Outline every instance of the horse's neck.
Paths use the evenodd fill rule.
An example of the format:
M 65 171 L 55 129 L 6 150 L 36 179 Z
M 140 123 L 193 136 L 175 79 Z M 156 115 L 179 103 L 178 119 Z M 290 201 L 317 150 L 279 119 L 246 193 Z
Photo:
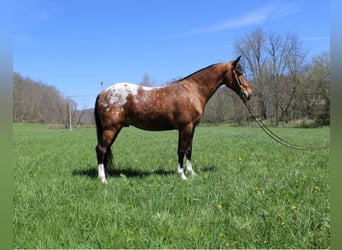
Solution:
M 198 72 L 200 73 L 193 76 L 192 75 L 192 80 L 197 84 L 197 88 L 199 93 L 205 101 L 206 104 L 211 97 L 222 84 L 222 81 L 224 76 L 227 72 L 227 68 L 226 64 L 216 64 L 207 69 L 206 69 L 202 72 Z

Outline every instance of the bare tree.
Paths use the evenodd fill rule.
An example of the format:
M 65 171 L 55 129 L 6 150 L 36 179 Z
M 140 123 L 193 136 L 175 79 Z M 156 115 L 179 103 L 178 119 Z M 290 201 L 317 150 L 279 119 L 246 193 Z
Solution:
M 268 45 L 267 50 L 269 58 L 266 71 L 266 77 L 270 87 L 270 93 L 269 93 L 271 108 L 273 111 L 277 126 L 281 120 L 285 120 L 286 123 L 289 119 L 289 111 L 296 95 L 296 91 L 299 84 L 299 78 L 304 64 L 304 60 L 306 56 L 306 52 L 302 48 L 301 43 L 299 42 L 297 37 L 291 34 L 284 36 L 284 37 L 278 34 L 271 34 L 268 35 Z
M 286 69 L 285 58 L 288 52 L 287 39 L 284 40 L 281 35 L 273 33 L 268 34 L 268 46 L 266 47 L 266 51 L 269 58 L 267 65 L 265 68 L 266 73 L 265 75 L 266 81 L 269 85 L 269 93 L 268 95 L 271 112 L 273 112 L 275 117 L 276 123 L 278 126 L 279 120 L 279 104 L 278 100 L 280 99 L 281 88 L 280 85 L 282 81 L 282 77 L 284 74 Z
M 29 78 L 23 78 L 19 73 L 14 73 L 13 78 L 13 121 L 20 122 L 24 122 L 57 123 L 64 124 L 67 113 L 67 102 L 56 88 L 42 83 L 34 81 Z
M 300 115 L 316 121 L 317 125 L 329 125 L 330 123 L 330 55 L 327 53 L 322 53 L 322 54 L 313 58 L 311 63 L 306 66 L 303 75 L 299 80 L 303 83 L 299 85 L 296 97 L 296 109 L 297 113 L 300 112 L 299 116 Z
M 294 103 L 297 92 L 298 86 L 301 84 L 300 79 L 303 70 L 305 58 L 307 53 L 303 49 L 301 44 L 298 39 L 295 35 L 288 35 L 287 40 L 286 46 L 286 50 L 285 65 L 289 81 L 281 82 L 283 84 L 281 94 L 277 100 L 278 105 L 281 111 L 280 118 L 278 119 L 288 122 L 290 114 L 289 113 L 291 107 Z
M 143 86 L 147 86 L 150 87 L 154 86 L 155 82 L 147 73 L 144 73 L 144 74 L 140 83 L 139 84 Z
M 266 33 L 259 29 L 236 41 L 235 46 L 236 52 L 244 56 L 245 62 L 245 68 L 252 79 L 257 107 L 259 111 L 264 119 L 271 118 L 275 118 L 277 126 L 282 119 L 287 122 L 290 118 L 290 112 L 291 108 L 294 104 L 295 97 L 297 92 L 301 72 L 303 68 L 306 55 L 298 38 L 294 34 L 289 34 L 284 36 L 274 33 Z
M 267 92 L 265 80 L 265 69 L 267 60 L 266 45 L 266 35 L 261 29 L 257 29 L 257 30 L 248 35 L 243 38 L 237 40 L 234 46 L 237 54 L 243 55 L 242 57 L 247 78 L 252 79 L 255 86 L 254 95 L 258 103 L 258 108 L 262 115 L 266 120 L 267 116 L 267 109 L 266 100 Z

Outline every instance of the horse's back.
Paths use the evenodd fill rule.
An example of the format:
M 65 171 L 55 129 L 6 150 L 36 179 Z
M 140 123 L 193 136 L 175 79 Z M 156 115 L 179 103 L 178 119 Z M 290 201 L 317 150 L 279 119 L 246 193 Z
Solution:
M 116 83 L 109 87 L 101 93 L 101 94 L 105 96 L 105 98 L 104 98 L 108 105 L 119 104 L 123 106 L 127 103 L 127 100 L 129 96 L 137 96 L 139 91 L 148 91 L 152 89 L 154 88 L 152 88 L 143 86 L 130 83 Z

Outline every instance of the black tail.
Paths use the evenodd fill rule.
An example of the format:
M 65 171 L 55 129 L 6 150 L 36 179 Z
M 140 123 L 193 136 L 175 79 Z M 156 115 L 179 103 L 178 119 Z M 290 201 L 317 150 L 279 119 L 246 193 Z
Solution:
M 97 138 L 98 144 L 100 144 L 102 139 L 103 133 L 103 128 L 101 122 L 101 120 L 99 116 L 97 108 L 98 104 L 99 94 L 96 99 L 94 111 L 94 115 L 96 126 Z M 109 147 L 107 149 L 106 154 L 105 154 L 103 163 L 106 171 L 113 169 L 113 157 L 111 149 L 111 145 L 109 145 Z

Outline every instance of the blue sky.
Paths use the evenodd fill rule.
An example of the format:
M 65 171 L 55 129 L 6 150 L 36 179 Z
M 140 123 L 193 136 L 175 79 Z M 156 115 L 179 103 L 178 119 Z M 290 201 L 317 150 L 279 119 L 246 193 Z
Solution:
M 146 72 L 159 86 L 175 78 L 187 75 L 210 64 L 235 59 L 236 55 L 233 46 L 236 40 L 259 28 L 266 32 L 275 32 L 281 34 L 293 33 L 301 40 L 304 49 L 308 49 L 308 58 L 330 51 L 330 6 L 327 0 L 258 1 L 242 0 L 237 1 L 225 0 L 103 0 L 96 1 L 72 0 L 44 1 L 40 0 L 13 0 L 13 70 L 32 79 L 54 86 L 65 96 L 87 96 L 86 101 L 90 104 L 79 104 L 92 106 L 95 97 L 101 89 L 100 81 L 106 87 L 116 82 L 139 82 Z

